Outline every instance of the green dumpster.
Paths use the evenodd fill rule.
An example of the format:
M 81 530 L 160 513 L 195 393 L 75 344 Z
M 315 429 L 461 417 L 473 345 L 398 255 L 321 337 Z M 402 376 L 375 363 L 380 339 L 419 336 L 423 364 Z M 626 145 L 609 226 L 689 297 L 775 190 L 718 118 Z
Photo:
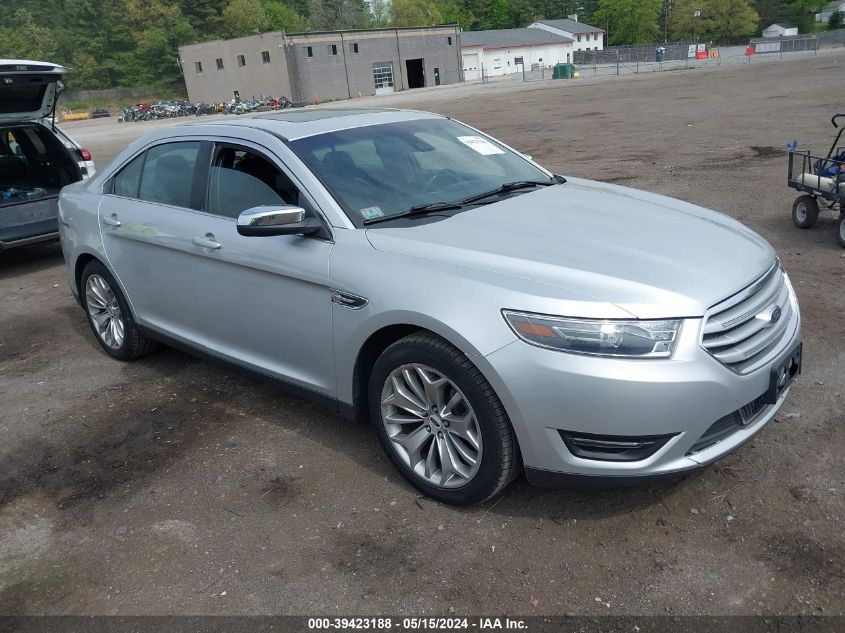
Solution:
M 554 66 L 553 71 L 553 79 L 571 79 L 575 71 L 575 66 L 570 63 L 559 63 Z

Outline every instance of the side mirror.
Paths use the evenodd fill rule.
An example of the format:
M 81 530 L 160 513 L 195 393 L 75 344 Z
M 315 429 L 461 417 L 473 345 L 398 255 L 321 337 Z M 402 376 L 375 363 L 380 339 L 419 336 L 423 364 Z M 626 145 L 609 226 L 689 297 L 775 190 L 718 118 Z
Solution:
M 249 209 L 241 213 L 237 220 L 237 231 L 240 235 L 247 236 L 305 235 L 311 234 L 320 230 L 319 223 L 309 221 L 305 219 L 305 212 L 303 208 L 290 205 L 266 205 Z

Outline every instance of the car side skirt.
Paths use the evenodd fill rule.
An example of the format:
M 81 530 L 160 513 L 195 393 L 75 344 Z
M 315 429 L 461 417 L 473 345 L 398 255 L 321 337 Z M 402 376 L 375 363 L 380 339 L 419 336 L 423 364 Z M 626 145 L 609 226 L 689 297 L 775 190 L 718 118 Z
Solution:
M 234 371 L 246 377 L 278 386 L 287 393 L 313 402 L 325 408 L 331 413 L 340 414 L 344 419 L 355 421 L 355 408 L 352 404 L 341 402 L 337 399 L 243 365 L 220 357 L 152 329 L 139 326 L 143 334 L 148 337 L 187 354 L 206 361 L 225 369 Z

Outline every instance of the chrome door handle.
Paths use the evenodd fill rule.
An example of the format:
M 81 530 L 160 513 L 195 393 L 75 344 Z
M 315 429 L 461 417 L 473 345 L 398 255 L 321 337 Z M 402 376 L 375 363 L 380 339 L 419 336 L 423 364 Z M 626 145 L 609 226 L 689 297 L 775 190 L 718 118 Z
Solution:
M 221 248 L 221 244 L 215 240 L 213 235 L 209 233 L 205 234 L 207 235 L 201 237 L 199 236 L 194 237 L 192 241 L 194 245 L 204 248 L 216 250 Z
M 121 227 L 121 222 L 116 218 L 118 217 L 114 213 L 109 216 L 103 216 L 101 219 L 102 224 L 109 226 L 117 227 Z

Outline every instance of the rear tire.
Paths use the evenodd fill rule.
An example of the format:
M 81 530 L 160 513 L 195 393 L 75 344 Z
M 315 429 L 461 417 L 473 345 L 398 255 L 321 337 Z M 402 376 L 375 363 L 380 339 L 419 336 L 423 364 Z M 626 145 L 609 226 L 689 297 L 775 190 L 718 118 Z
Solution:
M 370 414 L 378 439 L 390 460 L 408 481 L 428 496 L 450 504 L 465 505 L 479 503 L 502 491 L 520 473 L 521 463 L 517 441 L 505 410 L 492 388 L 475 365 L 460 351 L 433 333 L 420 331 L 396 342 L 387 348 L 377 360 L 370 375 L 368 394 Z
M 105 266 L 95 260 L 88 263 L 83 270 L 80 280 L 80 298 L 89 324 L 96 339 L 106 353 L 119 360 L 128 361 L 144 355 L 152 351 L 157 347 L 157 343 L 143 334 L 135 321 L 129 306 L 114 278 Z
M 818 219 L 819 211 L 818 203 L 814 197 L 809 195 L 802 195 L 797 198 L 793 204 L 792 215 L 793 222 L 798 228 L 805 229 L 809 229 L 813 227 Z

